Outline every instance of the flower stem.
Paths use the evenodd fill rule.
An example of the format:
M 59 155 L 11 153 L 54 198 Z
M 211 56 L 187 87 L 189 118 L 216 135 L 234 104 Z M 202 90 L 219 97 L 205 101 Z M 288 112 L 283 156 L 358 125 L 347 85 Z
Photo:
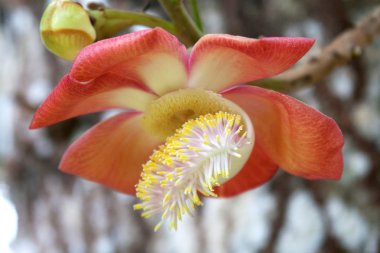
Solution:
M 123 11 L 112 9 L 100 9 L 98 10 L 89 10 L 88 12 L 91 17 L 95 19 L 94 27 L 95 27 L 98 41 L 100 39 L 111 37 L 117 33 L 134 25 L 141 25 L 149 27 L 160 27 L 177 36 L 176 30 L 173 24 L 160 18 L 150 15 L 144 13 L 129 11 Z
M 199 30 L 203 32 L 204 30 L 202 20 L 199 12 L 198 1 L 199 0 L 190 0 L 190 5 L 193 17 L 196 24 Z
M 191 46 L 195 44 L 199 39 L 202 35 L 201 31 L 200 31 L 187 12 L 185 8 L 182 0 L 158 0 L 163 8 L 164 8 L 167 14 L 169 15 L 173 22 L 177 32 L 177 35 L 183 43 L 187 46 Z

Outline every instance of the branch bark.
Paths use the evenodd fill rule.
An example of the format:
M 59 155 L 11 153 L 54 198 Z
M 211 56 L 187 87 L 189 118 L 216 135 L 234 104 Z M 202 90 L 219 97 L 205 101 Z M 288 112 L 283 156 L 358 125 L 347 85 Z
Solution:
M 359 21 L 355 27 L 344 32 L 335 39 L 327 46 L 323 49 L 319 55 L 309 58 L 309 60 L 295 68 L 289 70 L 274 78 L 257 81 L 250 83 L 253 85 L 289 92 L 321 81 L 335 69 L 348 63 L 358 56 L 362 54 L 364 48 L 371 44 L 371 43 L 376 36 L 380 34 L 380 5 L 369 14 Z

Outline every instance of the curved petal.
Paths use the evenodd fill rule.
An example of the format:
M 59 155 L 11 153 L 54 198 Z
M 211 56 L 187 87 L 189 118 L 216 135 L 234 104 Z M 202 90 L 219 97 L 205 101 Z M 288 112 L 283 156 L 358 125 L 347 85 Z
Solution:
M 241 193 L 259 186 L 271 179 L 277 171 L 277 165 L 270 159 L 267 156 L 263 151 L 259 144 L 255 143 L 254 148 L 247 162 L 240 172 L 234 177 L 219 187 L 215 188 L 215 193 L 220 197 L 231 197 Z
M 154 148 L 158 147 L 160 141 L 151 136 L 142 129 L 140 123 L 142 116 L 135 112 L 129 112 L 120 114 L 100 123 L 89 130 L 71 145 L 64 155 L 60 164 L 60 169 L 65 172 L 79 176 L 89 180 L 94 181 L 121 192 L 131 194 L 135 194 L 135 184 L 138 183 L 143 164 L 147 161 L 152 153 Z
M 206 88 L 217 92 L 225 89 L 233 85 L 239 84 L 259 79 L 273 76 L 286 70 L 299 60 L 310 48 L 314 44 L 314 39 L 301 38 L 293 37 L 251 39 L 237 36 L 225 35 L 206 35 L 197 42 L 192 51 L 190 58 L 190 76 L 189 87 L 197 87 Z
M 83 85 L 72 80 L 69 76 L 65 76 L 57 87 L 37 110 L 31 123 L 30 128 L 37 128 L 42 127 L 56 123 L 60 121 L 80 115 L 112 108 L 126 108 L 144 111 L 149 103 L 157 97 L 140 89 L 136 88 L 132 81 L 124 78 L 106 74 L 87 84 Z
M 286 171 L 292 174 L 310 179 L 339 179 L 342 174 L 343 161 L 342 157 L 343 137 L 341 132 L 335 121 L 314 109 L 295 99 L 279 93 L 257 87 L 245 86 L 240 86 L 224 92 L 223 96 L 228 99 L 234 102 L 244 109 L 250 117 L 255 128 L 256 135 L 256 139 L 255 143 L 259 143 L 262 147 L 264 151 L 272 160 Z
M 187 59 L 187 54 L 186 49 L 175 37 L 164 30 L 159 28 L 155 28 L 132 33 L 121 36 L 103 40 L 93 44 L 83 49 L 74 61 L 70 74 L 72 79 L 82 83 L 87 83 L 101 76 L 106 73 L 112 73 L 132 79 L 139 83 L 143 84 L 156 94 L 161 95 L 185 86 L 187 78 L 187 69 L 186 65 Z

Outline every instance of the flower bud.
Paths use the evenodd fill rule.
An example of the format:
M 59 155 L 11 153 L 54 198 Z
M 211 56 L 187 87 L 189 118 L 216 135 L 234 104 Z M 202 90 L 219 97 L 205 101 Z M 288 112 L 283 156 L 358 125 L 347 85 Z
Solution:
M 56 0 L 49 4 L 44 13 L 41 19 L 40 30 L 42 40 L 47 49 L 58 56 L 67 60 L 72 60 L 82 48 L 94 42 L 96 35 L 95 29 L 92 25 L 88 14 L 81 5 L 69 0 Z

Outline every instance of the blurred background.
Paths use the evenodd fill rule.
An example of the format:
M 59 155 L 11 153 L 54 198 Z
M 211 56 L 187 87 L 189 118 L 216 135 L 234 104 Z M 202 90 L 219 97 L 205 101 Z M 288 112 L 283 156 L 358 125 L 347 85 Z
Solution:
M 57 170 L 61 154 L 75 138 L 105 115 L 95 114 L 66 121 L 48 128 L 30 131 L 28 127 L 33 113 L 69 68 L 71 64 L 54 56 L 43 47 L 39 37 L 39 20 L 48 1 L 16 0 L 0 0 L 0 239 L 0 253 L 100 253 L 151 252 L 226 253 L 230 252 L 247 253 L 342 253 L 380 253 L 380 37 L 376 38 L 370 46 L 364 49 L 363 54 L 348 65 L 337 69 L 322 82 L 296 91 L 293 95 L 335 119 L 343 130 L 345 137 L 344 157 L 345 165 L 343 178 L 338 182 L 308 181 L 280 172 L 268 184 L 230 199 L 207 199 L 194 218 L 185 219 L 176 232 L 170 232 L 165 228 L 153 233 L 154 220 L 144 220 L 132 208 L 136 198 L 114 192 L 96 184 L 63 174 Z M 317 42 L 306 58 L 318 52 L 344 30 L 348 29 L 360 18 L 370 13 L 380 2 L 376 0 L 207 0 L 199 2 L 206 33 L 227 33 L 249 37 L 268 36 L 303 36 L 316 38 Z M 110 0 L 103 3 L 110 7 L 141 11 L 147 1 L 131 0 Z M 157 4 L 153 0 L 148 12 L 158 15 L 164 15 Z M 81 1 L 85 4 L 91 1 Z

